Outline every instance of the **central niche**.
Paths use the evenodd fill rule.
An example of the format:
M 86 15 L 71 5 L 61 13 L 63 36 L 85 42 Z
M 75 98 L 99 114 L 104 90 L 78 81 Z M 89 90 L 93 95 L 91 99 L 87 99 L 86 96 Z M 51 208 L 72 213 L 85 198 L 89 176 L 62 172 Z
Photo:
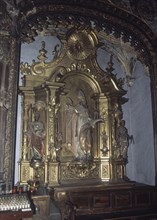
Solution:
M 91 159 L 93 156 L 94 131 L 91 129 L 95 127 L 94 123 L 98 121 L 96 117 L 96 113 L 94 116 L 94 111 L 95 103 L 92 97 L 94 95 L 91 86 L 89 85 L 90 81 L 87 83 L 82 79 L 78 77 L 79 73 L 75 73 L 72 77 L 69 77 L 64 80 L 65 84 L 65 90 L 69 91 L 65 96 L 64 104 L 61 105 L 61 116 L 63 125 L 62 129 L 63 139 L 63 143 L 62 147 L 70 150 L 73 155 L 73 158 L 79 159 Z M 63 153 L 63 158 L 65 156 Z M 96 112 L 96 107 L 95 110 Z
M 76 179 L 86 178 L 86 180 L 90 179 L 96 179 L 100 180 L 100 160 L 98 160 L 98 153 L 100 145 L 98 143 L 99 136 L 98 127 L 100 127 L 100 123 L 103 123 L 103 119 L 100 117 L 98 103 L 96 99 L 96 93 L 98 96 L 99 91 L 93 79 L 80 71 L 76 70 L 66 75 L 67 76 L 61 80 L 65 83 L 64 89 L 60 95 L 60 109 L 58 113 L 58 131 L 62 140 L 61 151 L 60 149 L 59 159 L 61 162 L 61 169 L 60 176 L 61 180 L 65 181 L 69 180 L 71 182 Z

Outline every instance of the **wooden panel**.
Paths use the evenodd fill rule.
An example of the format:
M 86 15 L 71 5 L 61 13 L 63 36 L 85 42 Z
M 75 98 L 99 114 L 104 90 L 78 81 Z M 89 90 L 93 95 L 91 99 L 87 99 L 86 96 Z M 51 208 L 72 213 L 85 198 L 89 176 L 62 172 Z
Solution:
M 93 207 L 96 208 L 110 208 L 111 204 L 110 194 L 108 193 L 109 194 L 104 194 L 98 195 L 100 194 L 94 195 Z
M 82 196 L 72 196 L 72 200 L 73 204 L 76 204 L 78 209 L 88 209 L 90 206 L 90 200 L 89 196 L 85 194 L 84 196 L 80 195 Z
M 117 193 L 118 192 L 114 193 L 113 194 L 114 205 L 115 209 L 119 209 L 128 208 L 132 207 L 132 196 L 131 192 L 121 192 Z
M 150 191 L 145 191 L 141 190 L 143 191 L 137 191 L 135 194 L 135 206 L 138 207 L 143 206 L 141 207 L 146 206 L 147 207 L 151 205 L 151 202 Z
M 157 205 L 157 191 L 153 190 L 152 189 L 151 195 L 151 199 L 152 205 Z
M 55 188 L 55 193 L 60 192 L 58 193 L 64 192 L 64 199 L 67 202 L 70 198 L 70 201 L 73 206 L 69 206 L 69 211 L 76 217 L 70 219 L 75 220 L 113 220 L 111 219 L 118 220 L 152 220 L 157 219 L 157 192 L 155 187 L 149 186 L 138 185 L 129 184 L 123 183 L 125 184 L 97 185 L 93 186 L 63 187 Z M 61 205 L 62 203 L 61 212 L 64 213 L 64 208 L 62 209 L 64 201 L 58 200 L 58 208 L 60 203 Z M 65 198 L 66 194 L 68 198 Z
M 26 212 L 18 211 L 7 211 L 3 212 L 0 212 L 0 219 L 3 220 L 20 220 L 25 218 L 25 219 L 29 218 L 33 218 L 33 212 L 31 211 L 24 211 Z

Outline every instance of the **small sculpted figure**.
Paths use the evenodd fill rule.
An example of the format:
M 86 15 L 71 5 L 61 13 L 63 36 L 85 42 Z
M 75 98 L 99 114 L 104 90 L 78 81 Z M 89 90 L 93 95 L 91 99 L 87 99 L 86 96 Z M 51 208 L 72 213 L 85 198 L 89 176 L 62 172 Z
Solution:
M 40 119 L 40 115 L 38 111 L 36 111 L 34 117 L 34 121 L 29 123 L 28 131 L 27 133 L 28 139 L 28 143 L 31 150 L 31 155 L 33 159 L 43 159 L 45 154 L 45 148 L 44 143 L 45 133 L 44 124 L 38 119 Z

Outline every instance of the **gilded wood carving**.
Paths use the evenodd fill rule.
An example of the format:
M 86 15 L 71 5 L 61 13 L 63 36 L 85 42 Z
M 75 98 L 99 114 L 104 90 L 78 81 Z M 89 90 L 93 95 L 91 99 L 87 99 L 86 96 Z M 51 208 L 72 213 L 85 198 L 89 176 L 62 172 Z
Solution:
M 126 92 L 122 89 L 123 80 L 119 79 L 112 73 L 113 68 L 112 55 L 105 73 L 100 69 L 97 63 L 96 54 L 98 43 L 98 39 L 96 35 L 92 30 L 86 29 L 73 29 L 67 33 L 66 38 L 60 49 L 58 44 L 54 49 L 55 54 L 52 61 L 46 63 L 46 57 L 45 42 L 42 42 L 42 47 L 39 51 L 38 62 L 34 62 L 30 65 L 26 63 L 21 63 L 21 71 L 23 74 L 23 84 L 20 88 L 23 99 L 23 126 L 21 148 L 21 160 L 19 164 L 19 170 L 25 163 L 30 171 L 30 178 L 37 178 L 44 184 L 53 185 L 67 183 L 74 183 L 84 181 L 88 182 L 116 180 L 123 180 L 125 176 L 125 168 L 127 161 L 128 134 L 123 122 L 124 122 L 121 107 L 122 103 L 126 101 L 123 97 Z M 25 177 L 22 173 L 19 180 L 21 183 L 25 182 Z M 43 169 L 44 174 L 41 175 Z

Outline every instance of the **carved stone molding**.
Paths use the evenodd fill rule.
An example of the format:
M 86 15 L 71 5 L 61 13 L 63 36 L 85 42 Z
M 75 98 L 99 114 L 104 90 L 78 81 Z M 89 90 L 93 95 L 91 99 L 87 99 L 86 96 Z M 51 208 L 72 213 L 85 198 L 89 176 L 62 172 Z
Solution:
M 6 121 L 6 125 L 5 144 L 5 148 L 4 159 L 5 157 L 4 164 L 4 179 L 7 185 L 12 183 L 14 171 L 14 153 L 15 133 L 15 129 L 16 109 L 17 89 L 18 73 L 17 75 L 18 61 L 18 45 L 15 39 L 11 39 L 10 55 L 12 58 L 10 61 L 9 66 L 10 72 L 9 76 L 8 95 L 8 108 Z

